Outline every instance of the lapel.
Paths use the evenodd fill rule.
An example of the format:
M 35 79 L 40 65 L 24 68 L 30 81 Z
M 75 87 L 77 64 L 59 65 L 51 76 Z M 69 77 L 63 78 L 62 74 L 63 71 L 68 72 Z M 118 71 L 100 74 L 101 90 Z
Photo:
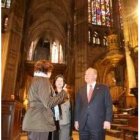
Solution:
M 88 103 L 87 94 L 87 85 L 84 86 L 86 87 L 84 87 L 82 95 L 83 95 L 82 98 L 83 96 L 83 101 L 87 103 Z
M 94 88 L 93 93 L 91 99 L 89 103 L 93 100 L 98 93 L 99 87 L 97 83 L 96 84 Z

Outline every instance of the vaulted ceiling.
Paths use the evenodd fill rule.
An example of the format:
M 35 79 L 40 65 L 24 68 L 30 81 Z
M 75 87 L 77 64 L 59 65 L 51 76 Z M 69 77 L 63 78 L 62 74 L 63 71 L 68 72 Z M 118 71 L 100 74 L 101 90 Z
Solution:
M 38 38 L 41 38 L 50 40 L 54 40 L 56 39 L 64 43 L 66 38 L 66 33 L 68 25 L 70 25 L 72 20 L 72 11 L 71 6 L 72 8 L 72 4 L 71 0 L 48 0 L 39 0 L 41 1 L 34 0 L 30 0 L 28 3 L 26 17 L 27 15 L 26 25 L 27 35 L 28 43 Z

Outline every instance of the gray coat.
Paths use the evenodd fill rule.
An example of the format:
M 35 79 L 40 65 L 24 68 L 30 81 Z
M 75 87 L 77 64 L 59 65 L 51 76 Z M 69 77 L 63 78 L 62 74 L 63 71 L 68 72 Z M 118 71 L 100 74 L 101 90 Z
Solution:
M 65 101 L 63 104 L 61 104 L 62 115 L 60 121 L 59 119 L 59 124 L 62 125 L 70 124 L 71 120 L 71 112 L 70 108 L 71 108 L 70 104 L 70 100 Z
M 66 95 L 65 91 L 63 91 L 55 96 L 53 98 L 53 94 L 54 92 L 48 78 L 40 77 L 34 77 L 29 90 L 29 107 L 26 113 L 23 121 L 22 128 L 24 131 L 41 132 L 48 132 L 56 130 L 54 120 L 54 115 L 51 108 L 58 104 L 62 102 Z

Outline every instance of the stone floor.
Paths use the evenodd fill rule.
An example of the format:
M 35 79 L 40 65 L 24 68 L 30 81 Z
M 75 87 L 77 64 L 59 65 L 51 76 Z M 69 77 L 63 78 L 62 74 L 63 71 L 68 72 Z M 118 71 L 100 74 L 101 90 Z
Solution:
M 78 133 L 79 132 L 73 131 L 73 140 L 79 140 Z M 106 140 L 121 140 L 123 139 L 112 137 L 107 135 L 106 138 Z M 23 134 L 20 139 L 21 140 L 27 140 L 27 136 L 24 134 Z

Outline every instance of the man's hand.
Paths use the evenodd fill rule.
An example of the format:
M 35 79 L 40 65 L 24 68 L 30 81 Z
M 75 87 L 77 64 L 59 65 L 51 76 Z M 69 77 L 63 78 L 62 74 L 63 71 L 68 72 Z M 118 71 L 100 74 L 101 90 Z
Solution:
M 104 121 L 104 123 L 103 128 L 106 129 L 110 129 L 111 127 L 111 123 L 107 121 Z
M 76 130 L 79 130 L 79 125 L 78 121 L 75 121 L 75 125 L 74 125 Z

